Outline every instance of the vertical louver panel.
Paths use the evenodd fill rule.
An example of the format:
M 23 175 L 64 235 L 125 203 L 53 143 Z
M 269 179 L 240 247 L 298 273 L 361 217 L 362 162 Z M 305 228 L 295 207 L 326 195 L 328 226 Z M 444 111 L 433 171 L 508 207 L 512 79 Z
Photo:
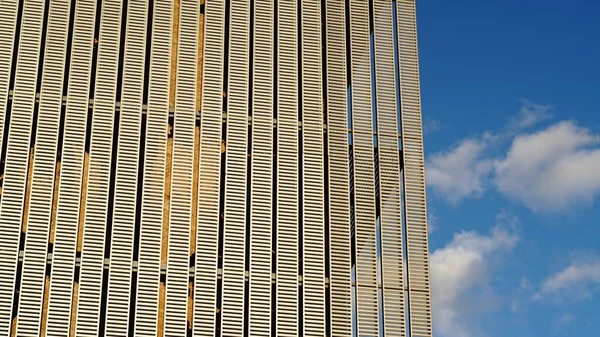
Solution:
M 49 297 L 47 325 L 47 336 L 62 337 L 67 336 L 69 332 L 76 250 L 82 181 L 82 172 L 84 165 L 84 156 L 92 58 L 92 49 L 94 41 L 94 33 L 96 10 L 96 0 L 80 0 L 76 4 L 70 61 L 70 69 L 68 83 L 67 101 L 63 139 L 63 144 L 58 204 L 56 219 L 56 232 L 54 245 Z
M 30 152 L 30 142 L 32 130 L 42 29 L 44 22 L 44 13 L 45 1 L 28 1 L 24 3 L 21 24 L 21 34 L 19 44 L 10 127 L 8 131 L 8 137 L 2 196 L 0 206 L 0 254 L 0 320 L 0 336 L 8 335 L 11 324 L 12 304 L 18 300 L 18 294 L 13 298 L 16 283 L 17 263 L 24 208 L 24 200 L 26 189 L 28 165 Z
M 357 316 L 359 336 L 375 336 L 379 333 L 378 324 L 377 265 L 376 257 L 375 222 L 375 210 L 374 161 L 372 129 L 371 86 L 370 58 L 369 49 L 369 2 L 364 0 L 350 0 L 350 21 L 352 109 L 354 184 L 356 259 Z
M 55 176 L 56 157 L 62 102 L 62 95 L 69 20 L 70 14 L 70 2 L 50 2 L 45 52 L 38 117 L 38 124 L 43 127 L 37 128 L 36 146 L 33 167 L 29 216 L 27 226 L 27 232 L 24 255 L 20 302 L 19 306 L 17 336 L 36 336 L 40 335 L 41 310 L 43 297 L 47 254 Z
M 168 246 L 166 299 L 165 306 L 165 336 L 176 336 L 185 335 L 187 326 L 187 309 L 190 235 L 192 216 L 192 205 L 195 120 L 196 112 L 195 106 L 196 98 L 196 89 L 199 1 L 184 0 L 180 2 L 178 44 L 176 88 L 175 97 L 175 107 L 172 174 Z
M 90 162 L 88 172 L 88 184 L 83 232 L 83 239 L 79 293 L 77 306 L 76 335 L 98 335 L 103 273 L 105 240 L 108 213 L 109 191 L 115 109 L 116 89 L 119 58 L 122 0 L 109 0 L 102 3 L 102 13 L 100 25 L 100 41 L 98 45 L 98 57 L 95 78 L 94 101 L 90 149 Z
M 253 91 L 252 122 L 251 201 L 249 295 L 249 336 L 270 336 L 271 318 L 271 270 L 272 248 L 271 240 L 272 234 L 272 196 L 273 140 L 273 40 L 274 6 L 273 0 L 255 0 L 254 38 Z
M 297 0 L 278 2 L 278 65 L 277 125 L 278 129 L 277 150 L 277 257 L 276 312 L 277 336 L 295 336 L 299 335 L 298 326 L 298 305 L 299 300 L 298 291 L 298 237 L 299 233 L 298 212 L 298 167 L 299 163 L 298 156 L 298 57 Z
M 304 336 L 326 336 L 325 325 L 325 272 L 324 193 L 324 186 L 323 121 L 324 117 L 322 83 L 322 70 L 321 57 L 322 53 L 321 28 L 321 0 L 304 0 L 301 7 L 302 71 L 302 110 L 303 156 L 302 160 L 303 172 L 302 197 L 304 206 L 303 211 L 303 284 Z
M 146 65 L 149 69 L 148 97 L 143 185 L 141 199 L 140 238 L 135 325 L 135 335 L 156 336 L 157 332 L 162 233 L 165 181 L 165 171 L 168 119 L 171 67 L 171 59 L 173 2 L 169 0 L 155 0 L 151 35 L 150 64 Z
M 19 0 L 6 0 L 2 2 L 2 8 L 0 11 L 0 149 L 3 149 L 3 136 L 6 111 L 7 107 L 12 65 L 15 40 L 15 28 L 17 25 L 17 17 L 19 6 Z M 2 193 L 0 190 L 0 198 Z
M 400 190 L 400 166 L 397 132 L 398 134 L 396 99 L 396 87 L 394 63 L 394 40 L 391 2 L 386 0 L 373 0 L 373 16 L 376 82 L 377 124 L 379 163 L 379 186 L 382 259 L 382 272 L 384 313 L 383 320 L 385 336 L 405 336 L 405 321 L 403 273 L 402 228 Z
M 131 279 L 135 226 L 135 220 L 137 192 L 140 133 L 143 94 L 147 12 L 147 0 L 129 0 L 127 9 L 126 32 L 124 50 L 120 120 L 118 139 L 114 202 L 114 213 L 107 215 L 113 217 L 111 248 L 110 256 L 111 262 L 109 271 L 105 336 L 112 336 L 119 337 L 128 335 Z
M 225 1 L 214 0 L 206 2 L 206 21 L 205 28 L 203 88 L 200 137 L 200 144 L 198 196 L 197 249 L 195 283 L 194 336 L 214 336 L 215 326 L 218 246 L 219 234 L 219 217 L 220 171 L 223 94 L 223 82 L 225 10 Z M 179 62 L 188 62 L 183 59 L 184 55 L 180 54 Z M 180 39 L 182 53 L 185 41 Z
M 244 297 L 245 283 L 244 278 L 245 268 L 247 168 L 249 75 L 249 42 L 250 0 L 231 2 L 229 62 L 229 81 L 227 93 L 227 125 L 226 164 L 224 214 L 224 235 L 222 310 L 222 325 L 221 330 L 223 336 L 242 336 L 244 332 Z
M 415 0 L 397 0 L 397 16 L 399 68 L 401 100 L 401 117 L 404 163 L 404 193 L 406 222 L 408 278 L 410 314 L 410 326 L 411 336 L 427 337 L 432 335 L 432 327 L 428 246 L 425 180 L 420 95 L 419 82 Z
M 327 128 L 328 146 L 327 150 L 329 174 L 326 178 L 329 182 L 329 219 L 330 229 L 329 233 L 330 255 L 330 309 L 331 333 L 333 337 L 351 335 L 351 304 L 350 211 L 349 186 L 347 96 L 346 59 L 345 8 L 344 0 L 326 1 L 326 46 Z

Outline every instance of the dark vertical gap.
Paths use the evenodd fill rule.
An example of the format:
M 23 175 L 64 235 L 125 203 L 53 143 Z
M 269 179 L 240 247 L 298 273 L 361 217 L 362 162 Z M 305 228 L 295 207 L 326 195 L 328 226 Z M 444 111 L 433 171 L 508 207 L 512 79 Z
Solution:
M 26 183 L 24 192 L 22 222 L 21 226 L 23 227 L 25 212 L 28 211 L 28 205 L 25 204 L 26 194 L 30 193 L 31 185 L 28 175 L 34 164 L 32 154 L 35 150 L 35 146 L 37 127 L 37 123 L 39 111 L 39 100 L 34 97 L 34 105 L 31 128 L 30 145 L 28 153 L 28 164 L 25 172 L 26 176 L 25 179 Z M 40 49 L 38 57 L 38 65 L 36 83 L 36 94 L 40 92 L 43 70 L 44 54 L 46 38 L 49 4 L 50 0 L 45 0 L 44 12 L 43 16 L 41 38 Z M 13 329 L 14 319 L 18 314 L 18 308 L 20 300 L 20 293 L 23 264 L 23 258 L 19 257 L 17 264 L 14 293 L 13 297 L 11 323 L 11 330 Z M 25 247 L 26 232 L 21 229 L 19 241 L 19 251 L 23 251 Z M 6 129 L 6 142 L 4 146 L 8 146 L 8 129 Z M 22 3 L 19 6 L 19 16 L 21 15 Z M 10 82 L 14 85 L 13 81 Z
M 303 178 L 304 174 L 303 165 L 304 152 L 303 145 L 303 131 L 304 125 L 302 125 L 303 119 L 303 78 L 302 74 L 303 64 L 302 50 L 303 46 L 302 41 L 302 1 L 297 1 L 297 26 L 298 44 L 297 48 L 298 58 L 297 70 L 298 86 L 298 120 L 302 126 L 298 130 L 298 219 L 298 272 L 300 277 L 302 277 L 302 281 L 299 285 L 298 294 L 298 316 L 299 336 L 304 336 L 304 309 L 303 304 L 304 296 L 303 292 L 304 286 L 304 281 L 303 277 L 304 273 L 304 249 L 303 245 L 304 231 L 304 193 Z
M 272 274 L 277 275 L 277 268 L 278 216 L 278 153 L 278 144 L 279 132 L 278 125 L 273 127 L 273 145 L 272 178 L 272 243 L 272 254 L 271 265 Z M 279 87 L 278 89 L 279 78 L 279 4 L 277 0 L 274 3 L 274 37 L 273 84 L 273 117 L 278 122 Z M 271 337 L 277 337 L 277 283 L 275 279 L 271 284 Z
M 224 217 L 225 195 L 226 160 L 227 128 L 227 120 L 222 120 L 221 141 L 220 179 L 219 212 L 218 256 L 217 268 L 223 270 L 224 239 Z M 224 46 L 223 85 L 223 95 L 222 108 L 225 114 L 228 110 L 228 102 L 229 66 L 230 42 L 230 30 L 231 2 L 226 0 L 225 9 Z M 221 336 L 222 308 L 222 277 L 217 278 L 216 310 L 215 337 Z M 192 335 L 188 334 L 189 337 Z
M 104 259 L 110 259 L 112 243 L 112 235 L 114 204 L 115 185 L 118 151 L 119 134 L 121 113 L 115 109 L 112 141 L 111 162 L 107 214 L 105 236 Z M 117 83 L 115 101 L 121 103 L 124 57 L 126 38 L 127 14 L 128 0 L 124 0 L 122 4 L 121 17 L 120 46 L 119 50 L 117 79 Z M 106 266 L 103 272 L 100 309 L 99 328 L 99 337 L 104 337 L 105 333 L 106 314 L 109 270 Z
M 321 56 L 322 74 L 322 83 L 323 121 L 327 126 L 326 130 L 323 134 L 324 172 L 324 221 L 325 253 L 325 276 L 328 281 L 328 285 L 325 289 L 325 322 L 326 328 L 325 330 L 326 336 L 332 336 L 331 327 L 331 295 L 330 244 L 330 210 L 329 169 L 329 149 L 328 136 L 329 130 L 328 109 L 327 62 L 326 17 L 326 0 L 321 0 L 321 30 L 322 52 Z
M 135 228 L 134 233 L 134 242 L 132 262 L 137 265 L 139 258 L 139 254 L 141 225 L 142 196 L 143 192 L 146 140 L 147 114 L 147 108 L 145 113 L 142 112 L 141 119 L 138 170 L 138 178 L 136 194 Z M 146 35 L 146 42 L 144 72 L 144 80 L 142 102 L 143 105 L 147 104 L 149 87 L 149 78 L 153 21 L 154 7 L 154 0 L 148 0 L 148 13 Z M 135 320 L 137 301 L 137 287 L 138 267 L 132 269 L 132 274 L 130 287 L 131 291 L 130 296 L 129 318 L 128 325 L 128 337 L 133 337 L 135 328 Z
M 251 212 L 251 198 L 252 158 L 252 123 L 249 121 L 247 133 L 248 137 L 247 142 L 247 160 L 246 183 L 246 219 L 245 242 L 245 268 L 246 274 L 249 274 L 250 264 L 250 254 Z M 248 106 L 248 115 L 251 119 L 253 113 L 252 108 L 253 104 L 254 74 L 254 1 L 250 1 L 249 44 L 249 51 Z M 243 323 L 244 337 L 249 337 L 249 279 L 245 275 L 244 290 L 244 321 Z

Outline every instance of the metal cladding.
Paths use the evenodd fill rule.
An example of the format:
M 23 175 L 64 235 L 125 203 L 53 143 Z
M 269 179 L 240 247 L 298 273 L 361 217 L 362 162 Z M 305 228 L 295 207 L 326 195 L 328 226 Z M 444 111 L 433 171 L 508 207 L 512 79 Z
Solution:
M 94 1 L 5 0 L 0 6 L 0 336 L 389 336 L 432 337 L 428 244 L 415 0 L 114 0 Z

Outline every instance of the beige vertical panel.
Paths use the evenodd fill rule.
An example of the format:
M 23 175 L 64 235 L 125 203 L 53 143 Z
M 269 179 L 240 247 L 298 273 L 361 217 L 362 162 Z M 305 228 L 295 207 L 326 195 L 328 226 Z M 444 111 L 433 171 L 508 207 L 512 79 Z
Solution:
M 394 56 L 394 43 L 391 0 L 373 0 L 374 41 L 375 55 L 378 148 L 379 153 L 380 211 L 382 258 L 383 304 L 384 315 L 383 320 L 385 336 L 406 336 L 405 319 L 403 273 L 402 230 L 400 190 L 400 177 L 396 99 L 396 90 Z
M 135 325 L 135 336 L 156 336 L 157 332 L 161 249 L 165 180 L 165 170 L 171 66 L 171 45 L 173 2 L 169 0 L 155 0 L 152 27 L 152 35 L 149 70 L 148 99 L 146 131 L 146 140 L 140 228 L 140 238 Z
M 231 2 L 230 17 L 229 80 L 227 96 L 228 101 L 226 168 L 225 184 L 224 219 L 223 284 L 222 299 L 222 317 L 221 330 L 223 336 L 242 336 L 244 332 L 244 291 L 246 219 L 247 151 L 248 122 L 249 44 L 250 0 Z
M 56 220 L 56 231 L 53 255 L 49 297 L 47 325 L 47 336 L 63 337 L 69 334 L 71 311 L 71 299 L 73 288 L 73 277 L 75 261 L 82 178 L 89 96 L 90 76 L 92 61 L 92 52 L 96 11 L 96 0 L 80 0 L 76 4 L 70 61 L 69 83 L 65 119 L 61 165 L 61 172 Z
M 299 335 L 298 326 L 298 305 L 299 300 L 298 287 L 298 235 L 299 231 L 298 214 L 298 164 L 298 59 L 297 0 L 278 2 L 278 104 L 277 175 L 277 266 L 276 323 L 278 336 L 295 336 Z
M 173 151 L 173 168 L 172 175 L 168 245 L 166 298 L 165 307 L 165 336 L 178 336 L 186 334 L 189 261 L 190 234 L 192 214 L 192 191 L 194 148 L 196 87 L 199 1 L 185 0 L 180 3 L 178 44 L 179 48 L 177 63 Z
M 253 80 L 252 133 L 251 190 L 250 257 L 249 302 L 249 336 L 271 336 L 271 302 L 272 216 L 273 122 L 273 38 L 274 4 L 273 0 L 255 0 L 255 6 L 253 63 L 254 76 Z
M 407 254 L 411 336 L 427 337 L 432 335 L 432 326 L 427 226 L 425 179 L 423 151 L 422 128 L 419 80 L 415 0 L 397 0 L 398 45 L 401 103 L 401 116 L 404 163 L 404 193 L 406 220 Z
M 354 181 L 356 244 L 356 273 L 358 336 L 378 336 L 378 324 L 377 263 L 376 259 L 375 232 L 375 212 L 374 161 L 372 131 L 371 82 L 369 44 L 369 2 L 365 0 L 350 0 L 350 26 L 352 93 Z
M 0 306 L 0 335 L 7 336 L 11 325 L 12 304 L 19 299 L 12 296 L 15 288 L 19 243 L 24 207 L 24 199 L 27 177 L 32 129 L 42 28 L 44 24 L 44 0 L 24 2 L 23 11 L 14 89 L 14 93 L 8 138 L 2 197 L 0 204 L 0 249 Z
M 0 149 L 2 149 L 3 143 L 3 138 L 5 115 L 8 101 L 9 83 L 11 75 L 11 68 L 13 59 L 15 32 L 17 21 L 17 14 L 19 5 L 19 1 L 15 0 L 3 0 L 0 12 Z M 0 198 L 2 194 L 0 190 Z
M 329 232 L 330 254 L 330 309 L 331 333 L 333 337 L 350 336 L 352 327 L 351 318 L 351 274 L 350 217 L 348 143 L 346 56 L 345 11 L 345 1 L 341 0 L 326 1 L 326 34 L 327 114 L 328 160 L 329 174 L 327 178 L 329 182 L 329 220 L 330 228 Z
M 32 178 L 30 206 L 25 247 L 17 332 L 17 336 L 38 336 L 40 332 L 41 311 L 44 289 L 46 262 L 54 186 L 58 136 L 62 104 L 62 96 L 65 62 L 70 11 L 70 2 L 50 2 L 41 90 L 38 117 L 38 123 L 41 127 L 37 129 L 36 147 Z
M 199 195 L 198 199 L 197 248 L 195 283 L 194 336 L 214 336 L 215 322 L 218 241 L 219 237 L 219 210 L 220 176 L 221 142 L 222 123 L 224 46 L 225 6 L 225 0 L 206 1 L 206 11 L 204 53 L 204 62 L 200 146 L 198 191 Z M 180 39 L 182 51 L 185 43 Z M 179 62 L 186 62 L 180 57 Z
M 122 337 L 128 335 L 131 279 L 134 242 L 140 136 L 140 128 L 142 108 L 146 43 L 147 0 L 129 0 L 127 9 L 126 34 L 125 38 L 122 82 L 121 107 L 118 141 L 113 214 L 107 215 L 113 217 L 112 238 L 110 257 L 111 261 L 109 273 L 105 331 L 106 336 Z
M 302 160 L 303 172 L 303 188 L 302 192 L 303 206 L 303 280 L 304 336 L 325 336 L 325 287 L 324 278 L 325 274 L 324 223 L 324 178 L 323 127 L 324 117 L 323 104 L 322 77 L 321 0 L 303 0 L 301 10 L 302 22 L 301 26 L 302 46 L 302 76 L 303 156 Z
M 76 325 L 76 335 L 96 335 L 100 328 L 99 323 L 104 257 L 104 252 L 108 205 L 115 105 L 117 77 L 119 57 L 122 1 L 118 0 L 109 0 L 102 3 L 102 13 L 100 25 L 100 41 L 98 45 L 98 59 L 97 63 L 95 89 L 90 148 L 90 164 L 88 174 L 88 184 L 83 234 L 80 281 Z

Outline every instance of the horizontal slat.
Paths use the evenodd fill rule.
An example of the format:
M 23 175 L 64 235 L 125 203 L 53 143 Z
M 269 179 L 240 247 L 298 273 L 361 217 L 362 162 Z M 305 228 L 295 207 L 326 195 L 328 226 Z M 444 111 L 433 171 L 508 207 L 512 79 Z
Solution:
M 325 285 L 324 281 L 325 273 L 324 190 L 323 115 L 322 69 L 321 58 L 322 53 L 321 34 L 321 0 L 304 0 L 302 4 L 301 12 L 302 20 L 301 26 L 302 46 L 302 108 L 303 156 L 302 160 L 303 174 L 303 189 L 302 193 L 303 205 L 303 284 L 304 336 L 327 336 L 325 329 Z
M 76 329 L 76 335 L 97 335 L 100 328 L 100 310 L 103 275 L 105 240 L 108 212 L 108 205 L 115 108 L 116 91 L 120 42 L 122 0 L 107 0 L 102 3 L 102 10 L 95 85 L 90 150 L 90 159 L 88 172 L 88 183 L 83 233 L 79 293 L 77 306 Z
M 298 248 L 299 224 L 298 217 L 299 205 L 298 174 L 299 170 L 298 117 L 298 65 L 298 7 L 297 0 L 278 2 L 278 51 L 278 79 L 277 86 L 278 92 L 277 111 L 278 115 L 277 144 L 277 233 L 277 285 L 276 304 L 277 336 L 299 336 L 299 321 L 298 312 L 299 302 L 298 279 Z
M 147 11 L 147 0 L 129 0 L 127 8 L 127 23 L 124 49 L 120 121 L 118 141 L 113 214 L 109 214 L 113 219 L 108 287 L 105 335 L 119 337 L 128 335 L 132 264 L 134 243 L 136 202 L 137 194 L 139 153 L 144 77 Z
M 415 0 L 397 0 L 398 57 L 400 82 L 401 116 L 404 162 L 404 196 L 406 220 L 407 261 L 409 278 L 409 285 L 410 325 L 411 336 L 422 337 L 432 336 L 432 326 L 429 269 L 428 240 L 426 202 L 425 178 L 423 152 L 419 73 L 417 42 Z
M 88 109 L 89 93 L 96 10 L 96 0 L 80 0 L 76 4 L 70 65 L 67 105 L 66 109 L 59 192 L 56 220 L 56 235 L 53 254 L 49 296 L 47 327 L 47 336 L 60 337 L 67 336 L 69 332 L 71 312 L 71 299 L 73 288 L 75 261 L 82 181 L 82 172 L 84 165 L 84 154 Z
M 250 0 L 231 2 L 229 65 L 228 107 L 227 130 L 226 174 L 225 178 L 223 266 L 222 321 L 221 331 L 223 336 L 242 336 L 244 332 L 245 255 L 246 241 L 247 156 L 249 76 L 249 42 Z
M 221 143 L 223 98 L 223 76 L 225 25 L 225 1 L 219 0 L 206 2 L 206 14 L 204 42 L 204 62 L 200 141 L 198 195 L 198 205 L 197 236 L 197 242 L 194 309 L 194 336 L 214 336 L 215 326 L 215 318 L 217 274 L 217 266 L 219 231 L 219 207 Z M 180 40 L 181 53 L 184 49 L 183 40 Z M 199 18 L 196 14 L 196 23 Z
M 3 137 L 5 118 L 8 105 L 8 97 L 13 59 L 15 39 L 15 32 L 17 24 L 17 17 L 19 6 L 19 1 L 15 0 L 6 0 L 2 2 L 2 10 L 0 10 L 0 149 L 3 149 Z M 0 198 L 2 193 L 0 190 Z
M 253 120 L 252 138 L 251 189 L 250 258 L 249 305 L 249 336 L 271 336 L 271 273 L 272 245 L 271 241 L 272 233 L 272 189 L 273 135 L 272 123 L 273 115 L 273 40 L 274 2 L 270 0 L 260 0 L 255 2 L 254 39 L 254 53 L 253 104 L 252 108 Z
M 353 149 L 354 181 L 356 260 L 356 280 L 357 298 L 356 302 L 358 330 L 358 335 L 375 336 L 379 333 L 378 314 L 377 271 L 375 229 L 375 208 L 374 161 L 372 127 L 371 67 L 369 37 L 369 2 L 362 0 L 350 0 L 350 30 L 351 52 L 352 106 Z
M 394 52 L 394 42 L 392 16 L 392 5 L 390 1 L 382 0 L 373 0 L 373 9 L 374 43 L 375 58 L 377 115 L 379 187 L 380 208 L 382 281 L 383 285 L 383 320 L 385 336 L 395 336 L 402 337 L 406 336 L 404 300 L 402 234 L 402 228 L 400 190 L 400 166 L 397 133 L 398 132 L 396 102 L 396 88 Z
M 23 264 L 23 271 L 18 318 L 17 336 L 38 336 L 40 332 L 41 312 L 44 290 L 46 263 L 54 187 L 57 150 L 62 102 L 62 95 L 69 20 L 70 14 L 70 2 L 50 2 L 45 52 L 38 117 L 38 123 L 41 127 L 37 131 L 31 188 L 30 208 L 28 217 L 27 232 Z
M 192 192 L 194 149 L 196 86 L 198 23 L 199 1 L 183 0 L 180 3 L 178 43 L 177 75 L 176 79 L 173 157 L 169 228 L 166 295 L 165 308 L 165 336 L 181 336 L 186 335 L 189 261 L 190 235 L 192 213 Z
M 156 336 L 158 316 L 160 268 L 165 182 L 165 171 L 168 121 L 169 95 L 170 90 L 173 1 L 169 0 L 155 0 L 152 27 L 152 35 L 149 70 L 148 98 L 144 171 L 140 226 L 140 241 L 138 271 L 135 328 L 135 335 Z
M 334 337 L 351 335 L 352 330 L 351 313 L 351 296 L 350 217 L 348 143 L 346 56 L 345 11 L 345 1 L 326 1 L 326 60 L 327 88 L 328 162 L 329 174 L 327 178 L 329 183 L 329 216 L 330 230 L 329 234 L 330 250 L 330 305 L 331 335 Z
M 0 248 L 0 279 L 4 280 L 0 284 L 0 336 L 8 335 L 11 324 L 12 304 L 19 299 L 13 297 L 16 281 L 17 261 L 24 207 L 24 199 L 26 187 L 35 100 L 42 28 L 44 24 L 44 1 L 29 1 L 24 3 L 14 88 L 14 93 L 6 153 L 2 198 L 0 204 Z

